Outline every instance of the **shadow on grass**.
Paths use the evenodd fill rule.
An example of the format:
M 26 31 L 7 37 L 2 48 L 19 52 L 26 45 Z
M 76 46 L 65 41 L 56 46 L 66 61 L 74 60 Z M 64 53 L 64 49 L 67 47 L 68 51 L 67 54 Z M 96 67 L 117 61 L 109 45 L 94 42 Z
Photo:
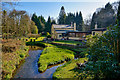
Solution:
M 26 45 L 29 46 L 39 46 L 45 48 L 45 44 L 39 41 L 35 41 L 37 42 L 26 42 Z

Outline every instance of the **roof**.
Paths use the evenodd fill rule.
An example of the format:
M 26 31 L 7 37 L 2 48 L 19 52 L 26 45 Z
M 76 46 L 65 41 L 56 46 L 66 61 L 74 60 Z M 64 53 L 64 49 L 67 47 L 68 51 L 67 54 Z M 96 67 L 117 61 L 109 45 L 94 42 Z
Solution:
M 66 33 L 70 31 L 73 31 L 71 30 L 54 30 L 58 33 Z
M 70 31 L 67 33 L 90 33 L 90 31 Z
M 53 27 L 56 28 L 75 28 L 69 25 L 61 25 L 53 24 Z
M 58 33 L 66 33 L 66 31 L 55 31 Z
M 99 28 L 95 29 L 92 29 L 92 31 L 104 31 L 108 29 L 105 28 Z

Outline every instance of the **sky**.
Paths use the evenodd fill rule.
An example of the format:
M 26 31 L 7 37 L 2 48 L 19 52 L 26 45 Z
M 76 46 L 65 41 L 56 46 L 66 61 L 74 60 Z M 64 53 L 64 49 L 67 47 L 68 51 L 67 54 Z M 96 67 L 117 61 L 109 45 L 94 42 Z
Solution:
M 98 8 L 104 7 L 106 3 L 110 2 L 111 3 L 115 1 L 119 1 L 117 0 L 29 0 L 29 2 L 26 1 L 28 0 L 18 0 L 20 1 L 18 5 L 19 6 L 14 7 L 18 10 L 23 10 L 27 11 L 27 12 L 31 17 L 34 12 L 35 14 L 36 12 L 37 16 L 42 16 L 40 15 L 44 16 L 44 17 L 47 21 L 48 16 L 50 16 L 54 18 L 54 19 L 58 19 L 57 18 L 59 15 L 60 10 L 62 6 L 64 6 L 66 14 L 70 12 L 73 13 L 75 13 L 81 11 L 83 16 L 83 19 L 87 18 L 89 14 L 90 16 L 90 14 L 92 15 L 96 10 Z

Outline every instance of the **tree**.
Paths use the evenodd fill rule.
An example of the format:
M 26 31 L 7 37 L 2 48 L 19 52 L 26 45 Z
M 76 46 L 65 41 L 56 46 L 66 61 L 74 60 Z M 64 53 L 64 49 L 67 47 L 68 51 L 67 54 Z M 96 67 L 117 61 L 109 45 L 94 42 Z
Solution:
M 34 21 L 36 26 L 37 26 L 38 30 L 38 33 L 42 32 L 42 27 L 40 21 L 41 23 L 41 21 L 40 17 L 36 17 L 38 16 L 34 13 L 32 16 L 32 21 Z
M 54 20 L 52 20 L 51 24 L 56 24 L 56 21 Z
M 77 19 L 76 24 L 77 28 L 76 26 L 77 30 L 82 31 L 83 19 L 81 11 L 80 10 L 78 17 L 76 14 L 76 19 Z
M 120 66 L 119 64 L 120 58 L 120 53 L 118 53 L 119 49 L 118 47 L 119 45 L 117 42 L 118 38 L 119 40 L 120 34 L 119 36 L 120 29 L 119 27 L 115 25 L 115 26 L 108 27 L 108 29 L 102 36 L 95 34 L 97 35 L 88 35 L 86 39 L 87 39 L 87 43 L 86 43 L 89 47 L 88 52 L 86 52 L 90 55 L 87 56 L 89 59 L 84 68 L 79 71 L 82 75 L 78 76 L 81 77 L 83 79 L 89 79 L 96 80 L 103 79 L 107 80 L 112 79 L 119 79 L 120 69 L 119 70 Z
M 45 32 L 47 32 L 51 33 L 51 20 L 50 16 L 49 16 L 45 26 Z
M 97 22 L 98 28 L 105 28 L 111 25 L 115 25 L 116 17 L 116 15 L 114 9 L 113 9 L 111 4 L 109 3 L 108 2 L 105 6 L 105 8 L 99 8 L 99 10 L 95 12 L 94 13 L 92 17 L 91 28 L 92 30 L 94 27 L 96 22 Z
M 112 5 L 108 2 L 105 6 L 105 9 L 112 9 Z
M 66 16 L 65 10 L 63 5 L 61 8 L 60 14 L 59 12 L 59 16 L 58 23 L 61 24 L 65 24 Z
M 96 22 L 95 19 L 97 16 L 95 11 L 92 17 L 91 24 L 91 29 L 95 29 L 94 28 Z
M 117 15 L 117 23 L 118 27 L 117 31 L 118 29 L 118 34 L 117 39 L 118 37 L 117 42 L 117 52 L 119 61 L 120 63 L 120 0 L 119 3 Z
M 38 17 L 39 21 L 40 21 L 41 31 L 41 32 L 45 30 L 45 26 L 46 22 L 43 16 L 42 15 Z
M 75 22 L 75 15 L 72 13 L 68 13 L 68 16 L 67 14 L 65 24 L 71 25 L 71 23 Z
M 120 1 L 119 3 L 117 15 L 117 23 L 119 27 L 120 25 Z
M 33 25 L 31 22 L 30 18 L 27 13 L 28 12 L 21 10 L 22 11 L 18 11 L 14 9 L 14 11 L 13 9 L 10 13 L 6 13 L 8 12 L 4 10 L 2 16 L 3 17 L 2 20 L 3 18 L 2 23 L 3 28 L 2 26 L 2 28 L 3 32 L 2 30 L 3 34 L 3 37 L 10 38 L 20 37 L 25 36 L 28 34 L 34 32 L 32 33 L 37 33 L 37 29 L 36 28 L 34 23 Z M 32 25 L 31 27 L 31 23 Z M 32 31 L 33 30 L 35 31 Z
M 84 24 L 82 26 L 82 31 L 90 31 L 91 19 L 91 14 L 89 14 L 85 20 L 84 18 Z

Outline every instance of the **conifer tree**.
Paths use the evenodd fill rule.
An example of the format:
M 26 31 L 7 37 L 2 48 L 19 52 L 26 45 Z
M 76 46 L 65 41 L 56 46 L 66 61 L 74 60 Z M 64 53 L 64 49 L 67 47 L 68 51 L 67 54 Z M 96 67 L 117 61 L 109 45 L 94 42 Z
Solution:
M 119 22 L 117 22 L 120 27 L 120 1 L 119 3 L 117 15 L 117 21 Z
M 61 24 L 65 24 L 66 16 L 65 10 L 63 5 L 61 8 L 60 14 L 59 12 L 59 16 L 58 23 Z
M 49 16 L 45 26 L 45 32 L 49 32 L 50 34 L 51 30 L 51 20 L 50 16 Z

